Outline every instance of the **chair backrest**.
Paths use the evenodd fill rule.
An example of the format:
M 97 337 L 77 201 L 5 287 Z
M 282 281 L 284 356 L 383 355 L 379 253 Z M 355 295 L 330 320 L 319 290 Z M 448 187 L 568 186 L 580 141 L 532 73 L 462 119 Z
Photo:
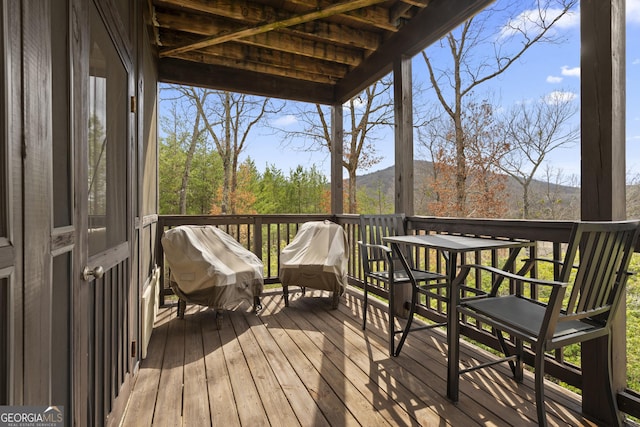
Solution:
M 621 298 L 628 274 L 629 263 L 637 240 L 640 221 L 622 221 L 618 222 L 579 222 L 574 226 L 559 280 L 573 284 L 565 308 L 567 316 L 585 316 L 606 323 L 615 312 Z
M 360 215 L 360 226 L 361 240 L 366 244 L 389 246 L 381 240 L 384 237 L 402 235 L 406 235 L 406 223 L 404 214 L 387 214 L 383 215 Z M 376 270 L 380 267 L 373 265 L 388 261 L 387 260 L 385 253 L 377 248 L 371 248 L 367 250 L 361 249 L 361 256 L 365 273 L 369 274 L 372 270 Z

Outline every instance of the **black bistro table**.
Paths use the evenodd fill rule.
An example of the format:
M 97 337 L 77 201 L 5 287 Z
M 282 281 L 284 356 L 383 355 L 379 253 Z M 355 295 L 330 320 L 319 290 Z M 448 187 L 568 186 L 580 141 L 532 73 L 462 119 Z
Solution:
M 511 271 L 518 255 L 522 248 L 534 246 L 535 242 L 525 241 L 517 241 L 488 238 L 471 237 L 456 235 L 430 234 L 428 235 L 410 235 L 382 237 L 383 241 L 390 244 L 392 249 L 398 256 L 403 257 L 403 252 L 399 249 L 399 245 L 408 245 L 435 249 L 441 251 L 446 261 L 446 270 L 449 301 L 447 311 L 447 364 L 448 368 L 447 379 L 447 396 L 451 399 L 456 399 L 458 392 L 458 383 L 453 364 L 458 362 L 456 355 L 458 354 L 457 329 L 459 327 L 456 308 L 460 299 L 460 291 L 454 280 L 456 276 L 458 255 L 467 252 L 472 252 L 486 250 L 511 249 L 509 256 L 502 267 L 503 270 Z M 404 329 L 403 335 L 408 334 L 408 328 Z M 406 260 L 402 261 L 406 266 Z

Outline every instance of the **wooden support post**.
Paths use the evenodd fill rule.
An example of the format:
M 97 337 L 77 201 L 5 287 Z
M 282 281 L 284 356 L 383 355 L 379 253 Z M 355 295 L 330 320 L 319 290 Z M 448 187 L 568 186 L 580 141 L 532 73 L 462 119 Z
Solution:
M 402 57 L 395 60 L 393 65 L 394 85 L 395 146 L 395 211 L 410 216 L 414 214 L 414 199 L 413 195 L 414 181 L 413 136 L 412 91 L 412 70 L 410 57 Z
M 414 187 L 413 135 L 412 90 L 412 78 L 411 57 L 403 57 L 395 59 L 393 65 L 394 88 L 395 148 L 395 213 L 404 213 L 407 217 L 414 214 L 414 199 L 413 195 Z M 396 286 L 394 308 L 396 315 L 404 318 L 409 313 L 405 305 L 411 301 L 411 288 L 409 284 Z
M 581 16 L 581 150 L 582 157 L 581 172 L 581 220 L 618 220 L 626 218 L 625 177 L 625 0 L 582 0 L 580 4 Z M 613 325 L 612 346 L 610 350 L 606 339 L 597 339 L 582 345 L 583 412 L 607 425 L 618 425 L 619 413 L 611 411 L 604 384 L 608 381 L 607 356 L 611 350 L 613 388 L 618 391 L 626 387 L 625 309 L 624 297 Z
M 334 215 L 344 213 L 343 178 L 342 168 L 343 156 L 343 110 L 341 104 L 336 104 L 331 106 L 331 128 L 332 136 L 331 159 L 331 213 Z

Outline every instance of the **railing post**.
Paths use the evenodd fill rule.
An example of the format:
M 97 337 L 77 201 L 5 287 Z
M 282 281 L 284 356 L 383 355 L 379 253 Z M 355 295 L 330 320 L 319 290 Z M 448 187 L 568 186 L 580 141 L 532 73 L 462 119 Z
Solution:
M 254 219 L 254 234 L 253 251 L 256 256 L 261 260 L 263 260 L 263 249 L 262 226 L 262 218 L 257 215 Z

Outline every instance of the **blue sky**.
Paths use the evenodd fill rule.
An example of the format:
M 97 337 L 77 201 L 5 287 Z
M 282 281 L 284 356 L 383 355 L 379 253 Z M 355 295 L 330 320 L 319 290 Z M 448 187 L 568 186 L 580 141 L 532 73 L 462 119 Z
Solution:
M 534 46 L 516 63 L 510 67 L 508 71 L 489 83 L 482 85 L 480 91 L 491 93 L 492 99 L 499 99 L 501 107 L 507 108 L 515 103 L 531 101 L 542 97 L 557 96 L 568 97 L 579 105 L 580 54 L 579 9 L 558 23 L 555 32 L 566 41 L 562 43 Z M 640 0 L 627 0 L 627 57 L 627 113 L 626 124 L 627 163 L 626 168 L 628 175 L 640 174 Z M 329 176 L 329 153 L 295 151 L 289 146 L 284 146 L 271 131 L 264 130 L 253 133 L 243 158 L 250 156 L 261 171 L 267 164 L 274 165 L 286 173 L 300 165 L 307 167 L 313 164 Z M 580 152 L 577 144 L 573 147 L 559 149 L 552 153 L 547 161 L 555 169 L 560 169 L 566 177 L 580 174 Z M 388 129 L 382 139 L 376 142 L 376 150 L 383 160 L 371 169 L 360 173 L 373 172 L 393 165 L 393 134 Z M 279 117 L 273 119 L 273 124 L 284 127 L 296 126 L 293 103 L 289 102 Z M 418 80 L 428 75 L 422 57 L 416 56 L 413 67 L 414 79 Z M 421 157 L 416 146 L 416 159 Z

